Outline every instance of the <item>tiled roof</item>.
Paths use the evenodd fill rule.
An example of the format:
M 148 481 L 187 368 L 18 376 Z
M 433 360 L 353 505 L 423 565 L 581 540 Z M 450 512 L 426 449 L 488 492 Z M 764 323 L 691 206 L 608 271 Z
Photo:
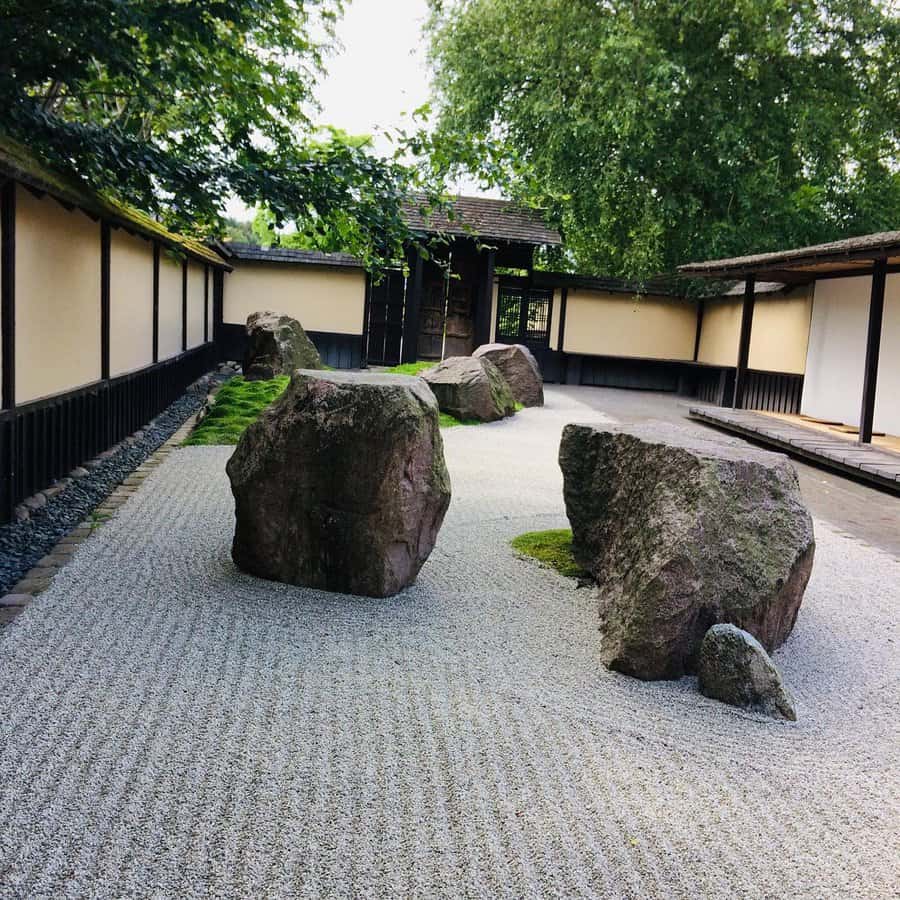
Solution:
M 535 245 L 558 245 L 562 243 L 559 233 L 545 224 L 540 211 L 523 207 L 504 200 L 458 196 L 451 201 L 452 215 L 442 209 L 430 210 L 424 198 L 415 198 L 404 204 L 404 214 L 411 231 L 429 234 L 438 233 L 459 236 L 476 236 L 483 239 Z
M 900 231 L 889 231 L 860 236 L 822 244 L 782 251 L 687 264 L 679 267 L 681 273 L 687 275 L 722 275 L 731 272 L 751 272 L 779 267 L 788 268 L 863 259 L 872 259 L 879 256 L 888 256 L 900 254 Z
M 229 267 L 218 254 L 201 242 L 170 231 L 147 214 L 104 197 L 72 178 L 56 173 L 37 160 L 24 146 L 4 136 L 0 136 L 0 176 L 9 177 L 37 191 L 51 195 L 61 201 L 114 224 L 158 240 L 206 263 L 225 268 Z
M 277 247 L 264 247 L 238 242 L 224 242 L 218 245 L 227 257 L 242 260 L 260 261 L 363 269 L 364 265 L 357 257 L 343 253 L 327 253 L 318 251 Z

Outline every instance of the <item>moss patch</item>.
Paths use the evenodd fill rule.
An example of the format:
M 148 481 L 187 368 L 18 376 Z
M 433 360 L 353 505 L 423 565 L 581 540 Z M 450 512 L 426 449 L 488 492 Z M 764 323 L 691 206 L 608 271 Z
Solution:
M 510 542 L 513 549 L 521 555 L 530 557 L 568 577 L 577 578 L 587 577 L 587 573 L 577 564 L 572 553 L 572 533 L 570 529 L 555 529 L 551 530 L 525 533 L 516 537 Z
M 386 370 L 386 374 L 411 375 L 417 375 L 423 371 L 434 367 L 439 363 L 436 361 L 423 361 L 421 360 L 414 363 L 409 363 L 397 365 Z
M 279 376 L 271 380 L 247 381 L 241 376 L 236 376 L 223 385 L 216 395 L 214 406 L 185 442 L 186 445 L 235 445 L 246 428 L 285 390 L 290 380 L 288 376 Z

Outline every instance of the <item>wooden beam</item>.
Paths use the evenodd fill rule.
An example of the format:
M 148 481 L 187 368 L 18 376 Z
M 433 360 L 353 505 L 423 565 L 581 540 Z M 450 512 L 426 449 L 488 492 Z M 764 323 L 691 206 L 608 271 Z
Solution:
M 188 262 L 186 258 L 182 262 L 182 334 L 181 347 L 183 353 L 187 350 L 188 334 Z
M 696 327 L 693 354 L 693 361 L 698 361 L 705 307 L 705 301 L 699 300 L 697 306 Z
M 410 274 L 408 280 L 404 315 L 401 360 L 402 363 L 413 363 L 417 361 L 418 351 L 419 317 L 421 302 L 424 263 L 421 253 L 414 248 L 410 253 Z
M 739 409 L 743 407 L 743 396 L 749 360 L 749 355 L 755 299 L 755 276 L 749 274 L 746 279 L 742 313 L 733 399 L 732 407 Z
M 204 304 L 203 339 L 204 343 L 209 342 L 209 266 L 205 265 L 204 268 Z
M 360 346 L 360 364 L 361 368 L 368 368 L 367 360 L 369 331 L 369 321 L 371 313 L 371 307 L 370 298 L 372 287 L 372 281 L 371 274 L 367 271 L 365 277 L 363 315 L 363 325 Z
M 157 364 L 159 356 L 159 300 L 160 278 L 160 242 L 153 240 L 153 289 L 152 293 L 153 313 L 152 338 L 152 362 Z
M 865 363 L 859 433 L 859 443 L 871 443 L 872 437 L 883 318 L 887 263 L 886 258 L 877 261 L 873 270 L 867 332 Z
M 100 247 L 101 259 L 101 295 L 100 299 L 101 309 L 101 379 L 105 380 L 110 378 L 110 299 L 111 277 L 111 232 L 110 225 L 106 222 L 101 222 L 101 243 Z
M 4 183 L 0 192 L 0 228 L 2 232 L 0 243 L 0 331 L 2 331 L 2 399 L 0 405 L 4 410 L 15 407 L 16 333 L 15 269 L 16 251 L 16 183 L 11 179 Z
M 224 318 L 224 272 L 220 269 L 215 269 L 213 273 L 213 341 L 218 345 L 222 335 L 222 329 Z M 221 356 L 221 348 L 218 348 L 217 354 Z
M 563 287 L 561 290 L 560 317 L 558 343 L 558 352 L 564 352 L 565 328 L 566 323 L 567 303 L 569 287 Z

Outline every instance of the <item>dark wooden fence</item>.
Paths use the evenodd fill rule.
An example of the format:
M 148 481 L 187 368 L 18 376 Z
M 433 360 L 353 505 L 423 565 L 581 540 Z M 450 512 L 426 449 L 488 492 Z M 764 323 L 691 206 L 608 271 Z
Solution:
M 18 502 L 40 490 L 142 427 L 178 398 L 189 384 L 213 368 L 217 357 L 214 343 L 207 344 L 141 370 L 0 412 L 0 522 L 9 521 Z

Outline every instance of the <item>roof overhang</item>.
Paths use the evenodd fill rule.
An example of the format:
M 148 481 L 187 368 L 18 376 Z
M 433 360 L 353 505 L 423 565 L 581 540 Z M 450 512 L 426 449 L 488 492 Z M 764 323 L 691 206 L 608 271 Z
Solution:
M 749 275 L 756 279 L 789 284 L 807 283 L 826 278 L 862 276 L 871 275 L 877 262 L 885 261 L 889 271 L 900 271 L 900 230 L 864 236 L 800 249 L 684 265 L 679 267 L 679 273 L 684 276 L 723 279 L 746 279 Z

